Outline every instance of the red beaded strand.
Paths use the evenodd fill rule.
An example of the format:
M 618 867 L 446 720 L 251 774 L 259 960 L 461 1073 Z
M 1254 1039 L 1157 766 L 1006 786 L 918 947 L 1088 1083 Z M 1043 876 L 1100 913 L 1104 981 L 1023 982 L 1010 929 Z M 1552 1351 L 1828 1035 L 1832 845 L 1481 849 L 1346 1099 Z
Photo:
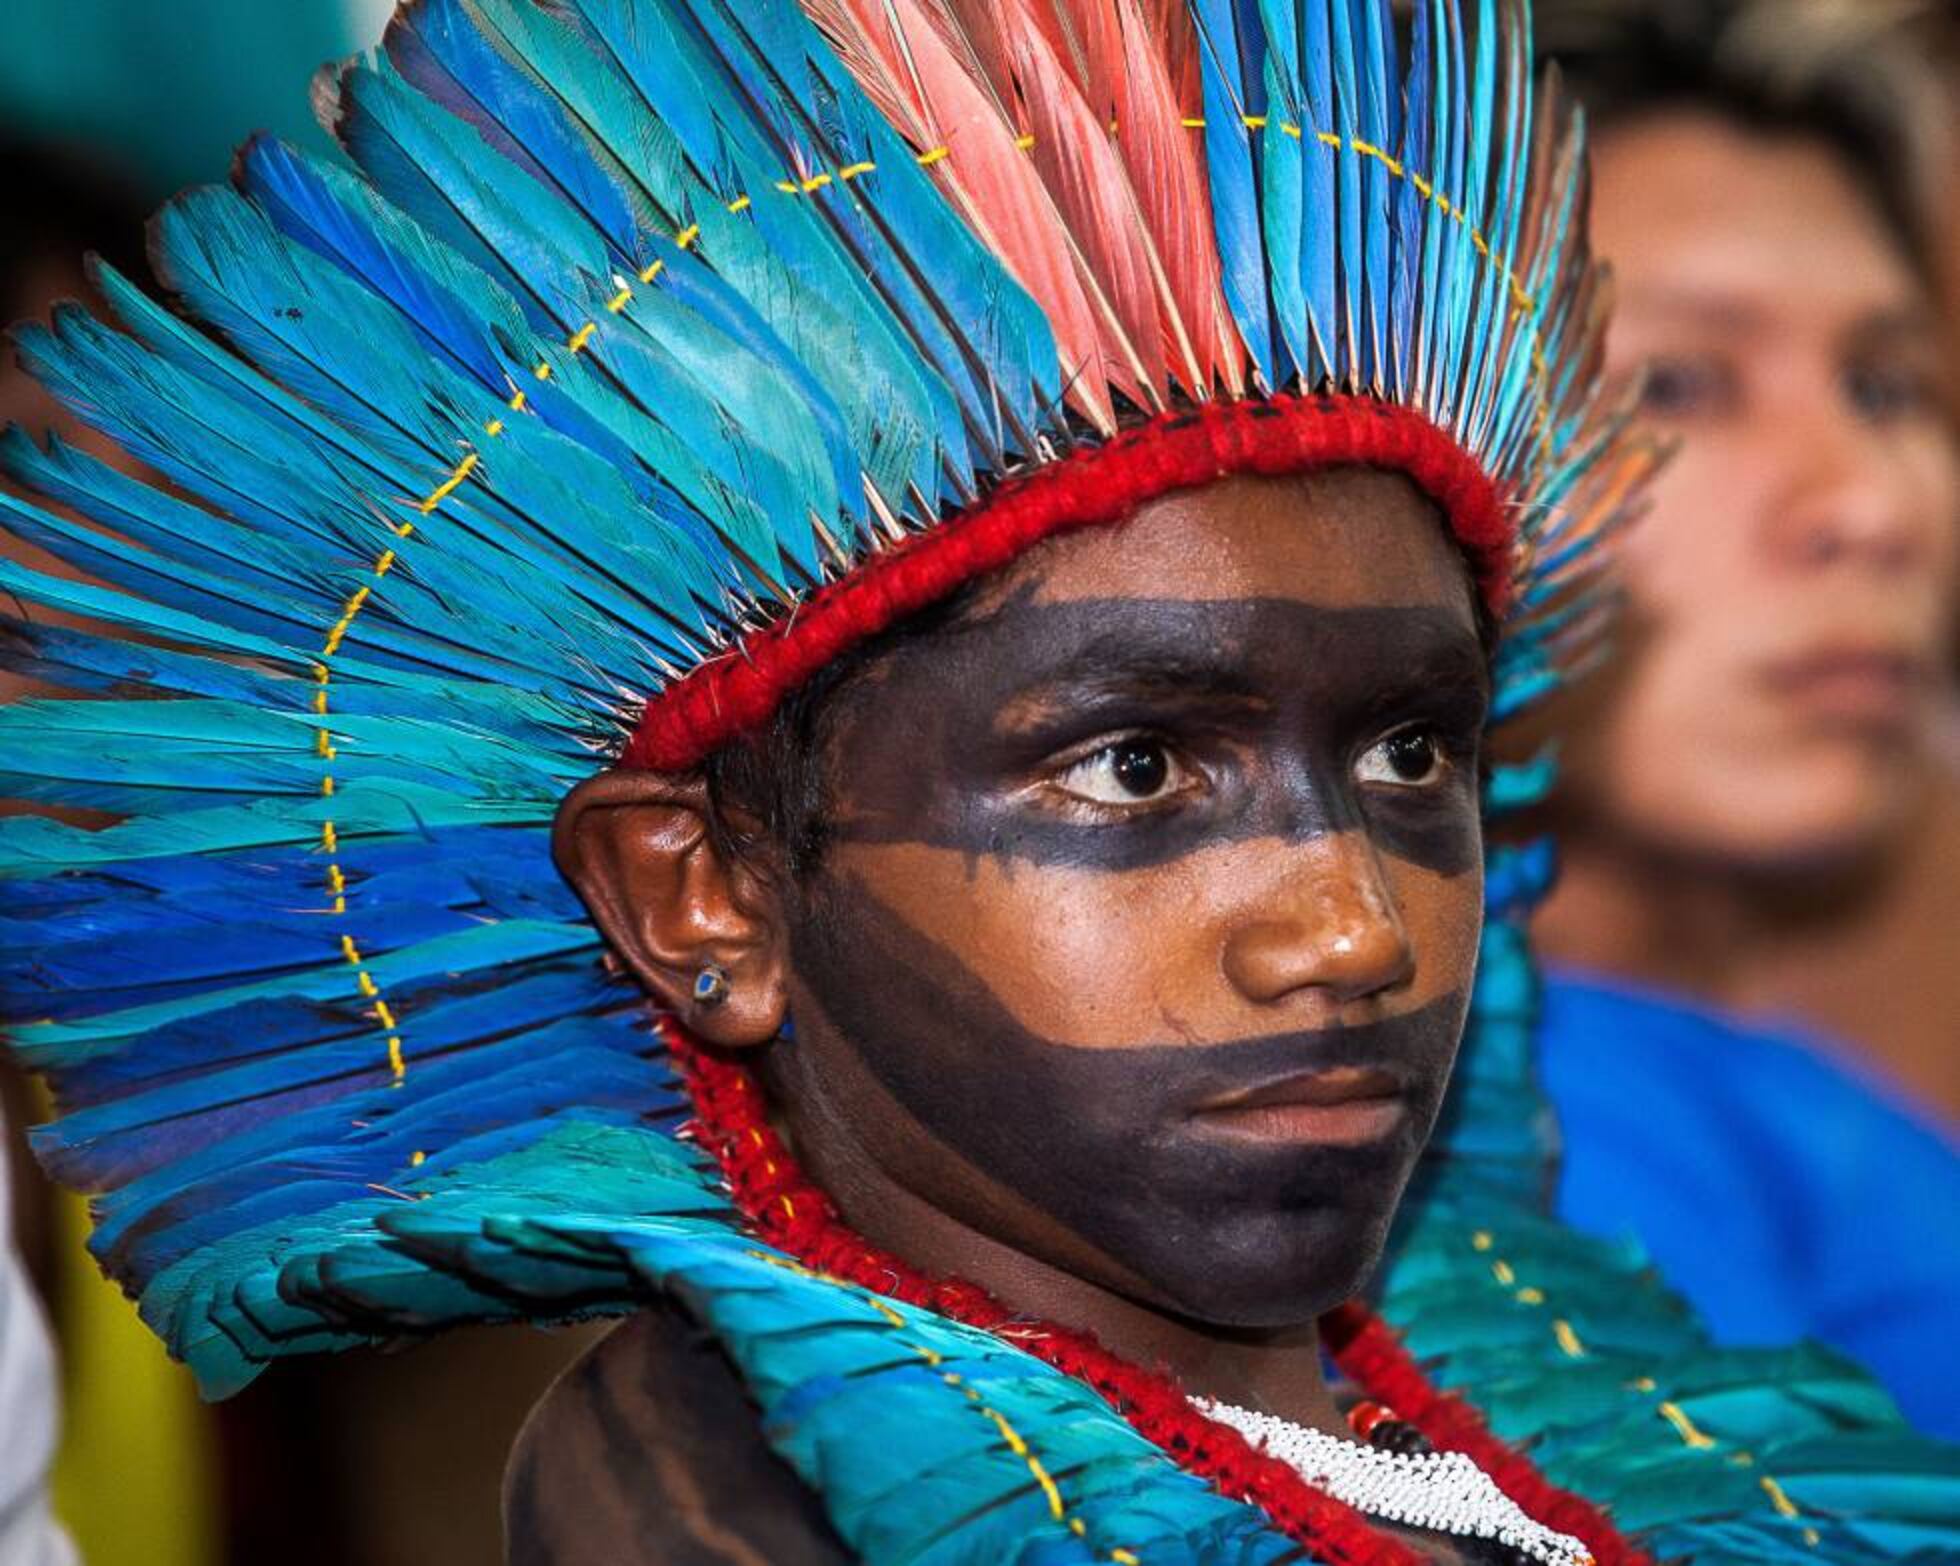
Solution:
M 761 1236 L 812 1269 L 998 1335 L 1095 1390 L 1141 1434 L 1226 1494 L 1258 1505 L 1286 1535 L 1332 1566 L 1422 1566 L 1423 1556 L 1370 1524 L 1360 1512 L 1307 1483 L 1294 1469 L 1254 1448 L 1239 1432 L 1200 1413 L 1170 1378 L 1123 1360 L 1085 1333 L 1019 1318 L 977 1284 L 924 1274 L 850 1230 L 822 1190 L 810 1182 L 768 1122 L 762 1092 L 749 1071 L 700 1048 L 670 1021 L 661 1028 L 697 1111 L 692 1131 L 720 1165 L 735 1200 Z M 1466 1401 L 1433 1386 L 1384 1323 L 1358 1302 L 1323 1317 L 1323 1337 L 1340 1368 L 1373 1400 L 1393 1408 L 1439 1449 L 1463 1451 L 1534 1519 L 1582 1539 L 1600 1566 L 1654 1566 L 1651 1558 L 1627 1542 L 1595 1506 L 1550 1484 L 1526 1457 L 1502 1443 Z

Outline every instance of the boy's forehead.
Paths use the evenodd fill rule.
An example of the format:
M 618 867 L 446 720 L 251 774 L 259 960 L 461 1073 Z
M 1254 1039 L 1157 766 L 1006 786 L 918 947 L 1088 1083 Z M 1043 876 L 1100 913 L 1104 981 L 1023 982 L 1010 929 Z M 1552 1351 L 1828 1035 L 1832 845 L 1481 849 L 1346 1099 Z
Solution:
M 1438 511 L 1410 481 L 1398 474 L 1354 467 L 1287 479 L 1237 477 L 1158 498 L 1119 526 L 1089 529 L 1050 540 L 1002 575 L 975 606 L 983 613 L 1015 600 L 1049 603 L 1126 598 L 1202 602 L 1293 599 L 1329 607 L 1462 607 L 1466 616 L 1474 615 L 1469 575 Z

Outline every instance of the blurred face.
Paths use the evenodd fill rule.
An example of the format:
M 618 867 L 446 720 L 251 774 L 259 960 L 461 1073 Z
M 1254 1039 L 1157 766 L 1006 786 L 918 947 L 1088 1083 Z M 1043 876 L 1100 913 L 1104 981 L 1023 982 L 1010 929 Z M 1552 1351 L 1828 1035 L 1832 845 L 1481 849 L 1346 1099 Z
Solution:
M 1401 478 L 1357 471 L 1302 481 L 1233 480 L 1152 504 L 1128 524 L 1051 542 L 1010 572 L 961 622 L 890 654 L 838 697 L 829 759 L 834 801 L 822 864 L 787 910 L 795 1039 L 772 1063 L 773 1082 L 802 1141 L 840 1124 L 896 1183 L 974 1230 L 1086 1279 L 1205 1321 L 1247 1326 L 1302 1322 L 1351 1294 L 1368 1270 L 1439 1103 L 1463 1021 L 1482 908 L 1476 751 L 1488 686 L 1465 569 L 1432 510 Z
M 1684 443 L 1625 549 L 1631 620 L 1624 664 L 1573 755 L 1574 798 L 1608 831 L 1674 853 L 1766 868 L 1839 858 L 1874 845 L 1901 816 L 1920 781 L 1952 627 L 1960 482 L 1946 410 L 1939 332 L 1906 256 L 1833 151 L 1802 138 L 1760 135 L 1684 110 L 1610 130 L 1596 150 L 1595 248 L 1614 264 L 1620 288 L 1610 347 L 1615 372 L 1651 365 L 1648 411 Z

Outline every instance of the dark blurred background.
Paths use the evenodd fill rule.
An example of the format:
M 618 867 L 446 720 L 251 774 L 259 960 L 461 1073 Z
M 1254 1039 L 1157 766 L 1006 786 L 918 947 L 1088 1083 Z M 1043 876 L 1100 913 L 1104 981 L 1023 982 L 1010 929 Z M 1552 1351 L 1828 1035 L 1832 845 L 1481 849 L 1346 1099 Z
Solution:
M 498 1559 L 497 1486 L 503 1458 L 524 1411 L 587 1336 L 511 1329 L 479 1331 L 399 1353 L 278 1367 L 225 1406 L 205 1407 L 115 1290 L 94 1276 L 79 1247 L 85 1221 L 75 1199 L 55 1196 L 30 1170 L 18 1131 L 39 1109 L 24 1082 L 1 1079 L 16 1170 L 16 1231 L 54 1323 L 64 1363 L 65 1431 L 55 1474 L 56 1507 L 92 1566 L 234 1566 L 245 1563 L 459 1566 Z M 96 250 L 127 270 L 140 270 L 144 215 L 183 186 L 224 178 L 233 146 L 263 128 L 325 150 L 330 143 L 312 122 L 307 83 L 318 66 L 376 41 L 390 0 L 12 0 L 0 10 L 0 316 L 44 317 L 54 300 L 88 295 L 81 254 Z M 1948 322 L 1960 321 L 1960 217 L 1949 156 L 1924 174 Z M 1960 16 L 1951 5 L 1898 6 L 1915 48 L 1950 84 L 1960 57 Z M 13 371 L 10 353 L 0 369 L 0 417 L 89 439 Z M 1960 111 L 1930 95 L 1922 109 L 1930 144 L 1960 132 Z M 1838 0 L 1845 22 L 1867 22 L 1888 0 Z M 1830 0 L 1803 0 L 1810 24 L 1830 23 Z M 0 683 L 0 699 L 25 692 Z

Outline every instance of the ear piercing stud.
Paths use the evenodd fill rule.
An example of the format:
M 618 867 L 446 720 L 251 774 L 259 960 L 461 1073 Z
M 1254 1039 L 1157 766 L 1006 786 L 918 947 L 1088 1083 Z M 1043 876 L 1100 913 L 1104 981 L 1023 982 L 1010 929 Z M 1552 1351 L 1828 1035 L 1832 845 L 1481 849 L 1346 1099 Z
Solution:
M 712 1008 L 725 1002 L 730 992 L 730 982 L 726 970 L 718 964 L 709 963 L 699 970 L 693 982 L 692 997 L 697 1005 L 704 1008 Z

